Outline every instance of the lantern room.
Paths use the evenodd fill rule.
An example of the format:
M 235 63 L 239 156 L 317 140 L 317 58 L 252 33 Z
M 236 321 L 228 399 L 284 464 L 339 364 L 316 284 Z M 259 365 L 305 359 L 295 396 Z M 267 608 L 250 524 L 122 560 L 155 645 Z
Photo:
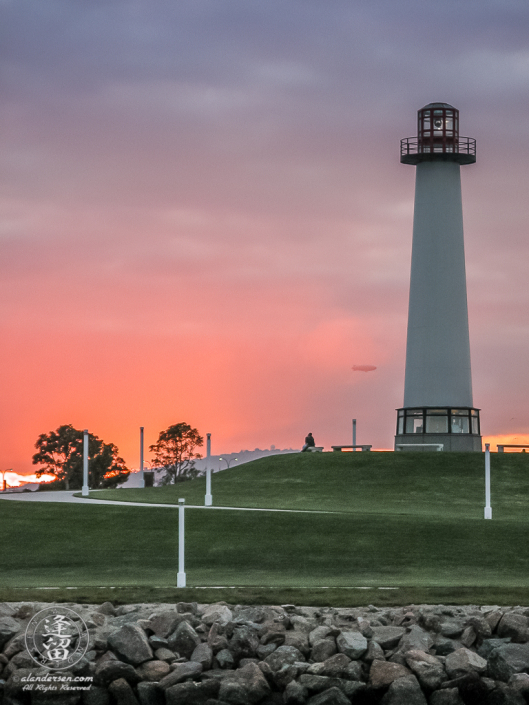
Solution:
M 418 143 L 419 151 L 423 153 L 438 152 L 443 153 L 456 151 L 459 135 L 459 111 L 449 104 L 443 103 L 431 103 L 418 111 Z
M 417 137 L 401 139 L 401 162 L 403 163 L 415 165 L 425 161 L 454 161 L 460 164 L 470 164 L 476 162 L 476 149 L 475 138 L 459 137 L 459 110 L 446 103 L 430 103 L 418 111 L 418 120 Z

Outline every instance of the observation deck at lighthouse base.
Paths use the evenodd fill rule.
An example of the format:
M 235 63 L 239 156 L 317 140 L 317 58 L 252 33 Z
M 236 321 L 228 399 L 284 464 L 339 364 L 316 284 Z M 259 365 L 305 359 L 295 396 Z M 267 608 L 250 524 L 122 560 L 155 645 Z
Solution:
M 432 452 L 437 450 L 434 444 L 443 444 L 443 451 L 454 452 L 482 452 L 482 442 L 480 431 L 479 409 L 467 407 L 415 407 L 398 409 L 397 426 L 397 432 L 395 436 L 395 450 L 404 451 Z M 406 444 L 411 447 L 405 449 Z

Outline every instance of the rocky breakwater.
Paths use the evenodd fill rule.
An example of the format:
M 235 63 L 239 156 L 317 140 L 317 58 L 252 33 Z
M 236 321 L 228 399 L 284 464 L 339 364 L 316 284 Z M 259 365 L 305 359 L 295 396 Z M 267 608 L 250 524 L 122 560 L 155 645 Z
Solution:
M 26 647 L 26 628 L 36 614 L 50 604 L 0 603 L 0 701 L 7 705 L 37 705 L 48 703 L 95 705 L 355 705 L 520 705 L 529 702 L 529 609 L 496 607 L 409 606 L 402 608 L 318 608 L 293 606 L 234 606 L 223 603 L 204 605 L 193 603 L 128 605 L 115 608 L 110 602 L 98 605 L 66 605 L 82 619 L 87 631 L 86 652 L 72 666 L 57 672 L 34 663 Z M 49 677 L 58 673 L 69 682 L 84 684 L 65 691 Z

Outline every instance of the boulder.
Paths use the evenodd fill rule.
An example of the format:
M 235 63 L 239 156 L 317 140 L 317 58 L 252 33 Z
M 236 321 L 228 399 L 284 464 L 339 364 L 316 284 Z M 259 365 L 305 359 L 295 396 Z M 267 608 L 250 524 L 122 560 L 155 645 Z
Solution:
M 418 625 L 414 624 L 411 627 L 408 633 L 403 636 L 399 644 L 399 650 L 403 652 L 411 650 L 419 650 L 427 652 L 434 646 L 434 640 L 430 633 Z
M 285 705 L 305 705 L 308 695 L 308 689 L 301 684 L 295 681 L 291 681 L 285 688 L 283 695 Z
M 406 662 L 408 666 L 417 678 L 422 687 L 429 692 L 438 689 L 443 682 L 447 680 L 445 669 L 443 665 L 438 658 L 420 650 L 411 650 L 406 653 Z
M 382 626 L 378 627 L 373 627 L 373 633 L 372 640 L 376 642 L 385 650 L 397 647 L 401 639 L 406 633 L 406 629 L 402 627 L 392 626 Z
M 170 687 L 187 679 L 195 679 L 199 677 L 202 672 L 202 665 L 199 663 L 191 661 L 181 663 L 173 664 L 171 672 L 159 681 L 159 685 L 163 690 L 167 690 Z
M 182 620 L 181 616 L 175 610 L 166 610 L 153 616 L 148 620 L 147 627 L 156 636 L 165 639 L 173 632 Z
M 342 631 L 336 639 L 336 644 L 339 652 L 344 654 L 354 660 L 359 659 L 368 651 L 368 641 L 360 632 L 354 631 Z
M 487 661 L 472 650 L 463 647 L 446 656 L 445 666 L 448 677 L 453 679 L 464 675 L 470 672 L 475 672 L 479 674 L 483 674 L 487 667 Z
M 459 694 L 458 688 L 446 688 L 448 689 L 439 690 L 431 694 L 429 702 L 429 705 L 465 705 Z
M 305 660 L 301 652 L 297 649 L 295 647 L 283 645 L 278 648 L 263 661 L 270 666 L 272 671 L 279 671 L 284 664 L 293 664 L 298 661 L 303 661 Z
M 513 643 L 526 643 L 529 637 L 528 622 L 527 618 L 523 615 L 512 612 L 504 615 L 497 625 L 497 630 L 498 637 L 503 638 L 510 637 Z
M 229 649 L 223 649 L 217 653 L 215 657 L 220 669 L 232 669 L 235 664 L 235 660 L 233 655 Z
M 403 677 L 411 675 L 410 670 L 401 664 L 384 661 L 376 660 L 372 662 L 369 673 L 369 680 L 372 688 L 376 690 L 388 687 L 393 681 Z
M 526 700 L 521 693 L 514 690 L 504 683 L 499 683 L 495 689 L 489 694 L 484 702 L 485 705 L 526 705 Z
M 245 624 L 234 629 L 233 634 L 229 642 L 228 648 L 232 653 L 237 661 L 243 658 L 252 658 L 256 656 L 256 652 L 260 644 L 259 641 L 256 630 L 255 630 Z
M 492 651 L 488 659 L 488 673 L 494 679 L 506 682 L 516 673 L 525 672 L 529 672 L 529 644 L 516 644 L 508 643 L 500 646 Z
M 203 670 L 207 670 L 211 668 L 213 659 L 213 652 L 207 643 L 200 643 L 194 650 L 191 655 L 190 660 L 196 662 L 201 663 Z
M 164 705 L 204 705 L 208 702 L 214 702 L 219 692 L 220 686 L 220 682 L 210 678 L 209 680 L 199 683 L 192 681 L 177 684 L 168 688 L 165 692 L 165 696 Z
M 169 665 L 166 661 L 160 660 L 153 660 L 143 663 L 137 670 L 138 674 L 143 681 L 157 682 L 169 674 L 171 670 Z
M 208 626 L 210 626 L 215 622 L 219 622 L 223 623 L 232 621 L 233 617 L 232 612 L 226 605 L 219 603 L 208 606 L 201 616 L 201 621 Z
M 427 705 L 427 701 L 415 676 L 409 675 L 398 679 L 391 683 L 386 693 L 381 700 L 381 705 Z
M 124 678 L 120 678 L 110 683 L 108 689 L 117 704 L 115 705 L 140 705 L 129 683 Z
M 15 619 L 9 616 L 2 616 L 0 619 L 0 650 L 11 639 L 20 631 L 21 627 L 20 623 Z
M 316 662 L 322 662 L 334 655 L 337 651 L 336 643 L 334 638 L 328 638 L 317 641 L 313 646 L 311 652 L 311 659 Z
M 160 689 L 156 683 L 150 682 L 140 682 L 137 687 L 138 698 L 141 705 L 166 705 L 165 693 Z M 83 701 L 83 705 L 87 705 Z
M 142 628 L 133 624 L 126 624 L 117 631 L 110 634 L 108 638 L 108 644 L 118 655 L 124 661 L 133 665 L 138 665 L 153 658 L 153 653 L 147 637 Z
M 168 638 L 168 644 L 170 649 L 189 659 L 195 648 L 201 643 L 201 639 L 193 627 L 189 623 L 186 619 L 178 624 L 176 629 Z

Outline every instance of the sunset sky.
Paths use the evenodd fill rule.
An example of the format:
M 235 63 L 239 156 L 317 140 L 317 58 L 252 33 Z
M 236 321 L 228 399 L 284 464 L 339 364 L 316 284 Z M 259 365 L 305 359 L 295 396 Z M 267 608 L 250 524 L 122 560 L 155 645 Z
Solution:
M 358 442 L 392 448 L 397 406 L 402 406 L 415 169 L 399 163 L 399 139 L 416 134 L 416 111 L 431 101 L 449 102 L 460 110 L 461 134 L 477 139 L 477 163 L 462 170 L 474 403 L 482 410 L 482 433 L 495 444 L 498 438 L 529 440 L 529 196 L 529 4 L 522 0 L 180 0 L 0 0 L 2 99 L 0 106 L 0 229 L 1 343 L 0 468 L 29 475 L 36 436 L 68 423 L 116 444 L 130 467 L 138 467 L 139 426 L 145 426 L 146 444 L 154 443 L 160 430 L 183 420 L 211 435 L 214 454 L 258 447 L 299 448 L 310 430 L 319 446 L 351 442 L 351 418 L 358 418 Z M 376 366 L 369 372 L 353 371 L 352 366 Z

